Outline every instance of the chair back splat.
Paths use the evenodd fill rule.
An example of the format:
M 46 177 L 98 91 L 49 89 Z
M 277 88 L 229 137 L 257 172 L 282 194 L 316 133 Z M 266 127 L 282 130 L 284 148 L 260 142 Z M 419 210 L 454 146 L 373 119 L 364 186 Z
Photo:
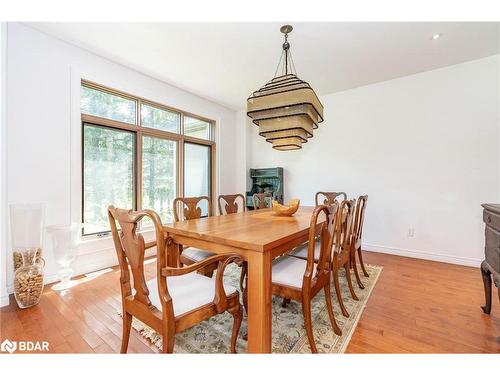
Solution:
M 270 193 L 257 193 L 252 196 L 253 201 L 253 205 L 255 210 L 260 209 L 268 208 L 271 206 L 270 202 L 272 198 L 272 194 Z
M 364 276 L 368 277 L 369 275 L 366 269 L 363 261 L 362 250 L 362 236 L 365 214 L 366 207 L 368 198 L 368 195 L 363 195 L 358 198 L 356 206 L 354 215 L 354 219 L 353 238 L 351 242 L 351 268 L 353 268 L 358 285 L 362 289 L 364 289 L 364 286 L 360 278 L 357 266 L 357 262 L 356 258 L 358 258 L 361 268 L 363 272 Z
M 304 274 L 304 287 L 306 283 L 310 286 L 314 284 L 312 280 L 314 276 L 322 274 L 328 274 L 330 271 L 332 255 L 331 254 L 334 239 L 335 221 L 339 207 L 338 202 L 335 202 L 331 205 L 323 205 L 317 206 L 311 217 L 311 224 L 310 222 L 308 253 L 306 271 Z M 320 254 L 316 269 L 316 275 L 312 274 L 315 262 L 315 241 L 317 238 L 317 233 L 318 220 L 323 212 L 325 215 L 325 221 L 320 226 Z
M 344 253 L 348 253 L 352 238 L 353 224 L 353 217 L 355 204 L 356 200 L 345 200 L 340 203 L 339 208 L 337 212 L 337 216 L 335 232 L 334 237 L 333 255 L 337 254 L 340 258 Z
M 356 205 L 354 216 L 353 239 L 353 243 L 357 245 L 361 241 L 363 228 L 365 213 L 366 206 L 368 198 L 368 195 L 363 195 L 358 198 Z
M 231 195 L 220 195 L 218 198 L 218 206 L 220 215 L 224 215 L 236 213 L 240 211 L 244 212 L 246 207 L 245 202 L 245 196 L 242 194 L 233 194 Z M 241 199 L 241 210 L 239 207 L 238 198 Z
M 179 208 L 182 208 L 183 216 L 184 220 L 198 219 L 202 216 L 202 212 L 201 207 L 199 207 L 200 202 L 205 201 L 207 202 L 208 210 L 208 216 L 211 216 L 212 212 L 212 207 L 210 198 L 207 196 L 200 196 L 198 197 L 179 197 L 175 198 L 173 202 L 173 206 L 174 218 L 176 222 L 180 221 Z
M 344 192 L 317 192 L 315 195 L 315 202 L 316 206 L 324 204 L 325 205 L 329 205 L 333 204 L 333 202 L 337 201 L 337 197 L 341 196 L 342 195 L 343 196 L 343 200 L 347 200 L 347 194 Z M 322 198 L 323 202 L 320 202 Z

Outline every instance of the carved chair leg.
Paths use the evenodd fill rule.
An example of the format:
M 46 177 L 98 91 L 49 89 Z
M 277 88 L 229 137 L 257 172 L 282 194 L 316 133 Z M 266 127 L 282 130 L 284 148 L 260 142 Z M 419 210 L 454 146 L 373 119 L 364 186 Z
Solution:
M 163 328 L 162 337 L 162 352 L 165 353 L 173 353 L 174 349 L 175 339 L 175 323 L 171 320 L 167 320 L 165 316 L 164 315 L 163 325 L 162 330 Z
M 349 264 L 346 264 L 344 267 L 347 281 L 350 292 L 352 298 L 357 301 L 359 299 L 355 293 L 353 288 Z
M 127 351 L 129 340 L 132 322 L 132 315 L 128 313 L 123 310 L 123 322 L 122 341 L 121 346 L 120 353 L 124 354 L 128 352 Z
M 485 304 L 482 308 L 483 312 L 487 314 L 490 314 L 491 310 L 492 284 L 490 271 L 487 270 L 482 267 L 481 268 L 481 272 L 484 286 L 485 298 Z M 500 298 L 500 287 L 499 289 L 499 300 Z
M 284 308 L 288 307 L 287 306 L 291 301 L 291 299 L 289 298 L 283 298 L 281 306 Z
M 362 256 L 362 252 L 361 247 L 357 249 L 358 256 L 361 268 L 362 268 L 363 273 L 365 277 L 369 277 L 369 275 L 367 271 L 366 270 L 363 260 Z
M 332 272 L 333 280 L 336 293 L 340 308 L 342 313 L 344 317 L 349 317 L 349 315 L 347 311 L 343 302 L 342 296 L 340 288 L 339 281 L 338 269 L 334 268 Z
M 230 346 L 230 351 L 231 353 L 235 353 L 237 352 L 236 347 L 238 334 L 241 326 L 243 315 L 243 311 L 242 306 L 241 306 L 238 301 L 237 305 L 234 306 L 228 309 L 229 313 L 230 312 L 234 319 L 233 328 Z
M 307 334 L 308 340 L 311 350 L 312 353 L 317 353 L 317 348 L 314 339 L 312 327 L 311 306 L 311 302 L 308 297 L 307 299 L 302 299 L 302 306 L 304 323 Z
M 352 252 L 351 263 L 351 267 L 354 271 L 355 277 L 358 285 L 360 289 L 364 289 L 364 286 L 362 282 L 361 281 L 358 271 L 358 269 L 356 261 L 356 253 L 354 252 Z
M 333 329 L 336 334 L 340 336 L 342 335 L 342 332 L 338 325 L 334 316 L 334 315 L 331 298 L 331 291 L 330 282 L 327 282 L 329 283 L 325 285 L 324 290 L 326 303 L 330 320 Z

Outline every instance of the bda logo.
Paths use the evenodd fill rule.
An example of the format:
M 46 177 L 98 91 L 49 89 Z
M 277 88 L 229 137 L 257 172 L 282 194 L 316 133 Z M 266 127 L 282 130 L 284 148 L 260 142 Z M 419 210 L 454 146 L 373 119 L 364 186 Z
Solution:
M 8 352 L 12 354 L 17 348 L 17 342 L 13 342 L 7 339 L 6 339 L 1 343 L 0 347 L 0 351 L 4 352 Z

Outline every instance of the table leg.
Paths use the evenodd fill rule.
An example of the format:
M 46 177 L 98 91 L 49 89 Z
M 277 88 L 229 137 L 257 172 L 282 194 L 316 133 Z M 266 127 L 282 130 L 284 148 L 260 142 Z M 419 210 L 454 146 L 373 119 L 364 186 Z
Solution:
M 167 242 L 167 249 L 166 247 L 167 255 L 167 265 L 170 267 L 180 267 L 180 254 L 182 245 L 177 244 L 174 240 L 170 240 L 168 241 Z
M 271 306 L 272 302 L 271 289 L 271 254 L 268 252 L 263 253 L 250 251 L 248 254 L 248 353 L 271 353 Z

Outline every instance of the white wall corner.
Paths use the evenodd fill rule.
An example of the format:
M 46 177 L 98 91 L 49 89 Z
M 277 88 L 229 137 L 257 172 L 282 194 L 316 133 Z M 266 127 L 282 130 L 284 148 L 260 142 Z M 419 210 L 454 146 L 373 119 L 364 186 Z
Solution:
M 7 23 L 3 22 L 0 25 L 0 110 L 0 173 L 0 226 L 0 307 L 5 306 L 9 304 L 9 298 L 7 292 L 7 253 L 8 249 L 7 244 L 7 169 L 7 154 L 6 150 L 7 144 L 7 116 L 6 112 L 7 108 L 6 101 L 7 103 L 7 81 L 6 83 L 7 75 Z

